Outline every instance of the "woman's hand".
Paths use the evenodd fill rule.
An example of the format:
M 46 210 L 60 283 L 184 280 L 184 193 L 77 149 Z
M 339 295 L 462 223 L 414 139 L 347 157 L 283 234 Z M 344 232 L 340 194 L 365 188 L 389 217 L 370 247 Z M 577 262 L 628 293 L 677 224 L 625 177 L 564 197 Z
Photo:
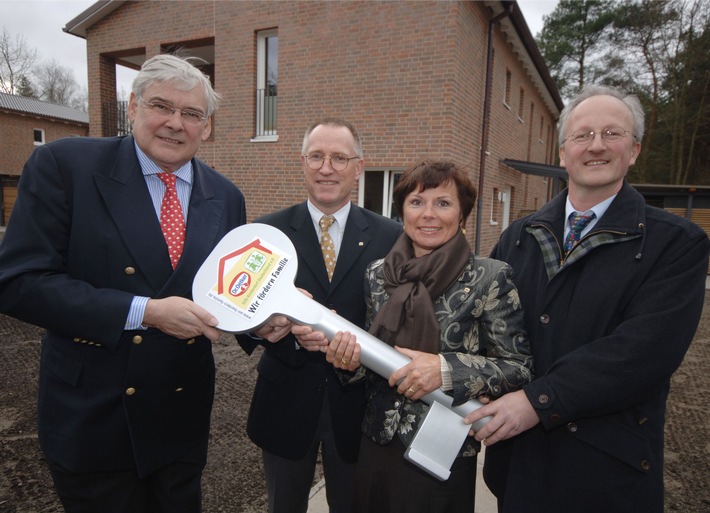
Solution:
M 395 346 L 398 351 L 412 359 L 410 363 L 395 371 L 389 378 L 389 384 L 392 388 L 396 386 L 399 393 L 412 400 L 417 400 L 436 389 L 441 387 L 442 381 L 439 354 L 432 354 L 428 353 Z
M 326 352 L 326 360 L 334 365 L 335 368 L 351 371 L 355 371 L 360 365 L 360 354 L 361 350 L 360 346 L 357 342 L 355 336 L 349 332 L 338 332 L 331 341 Z

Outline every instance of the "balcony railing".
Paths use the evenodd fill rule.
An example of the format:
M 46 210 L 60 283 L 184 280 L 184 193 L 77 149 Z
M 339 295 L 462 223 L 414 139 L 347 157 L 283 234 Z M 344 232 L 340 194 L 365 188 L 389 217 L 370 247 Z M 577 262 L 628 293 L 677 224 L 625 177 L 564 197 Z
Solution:
M 268 89 L 258 89 L 256 92 L 256 126 L 255 137 L 272 136 L 277 135 L 277 111 L 278 97 L 275 95 L 270 95 Z
M 108 102 L 103 104 L 102 113 L 102 134 L 104 137 L 128 135 L 131 131 L 130 123 L 127 115 L 128 101 L 120 101 L 118 102 Z

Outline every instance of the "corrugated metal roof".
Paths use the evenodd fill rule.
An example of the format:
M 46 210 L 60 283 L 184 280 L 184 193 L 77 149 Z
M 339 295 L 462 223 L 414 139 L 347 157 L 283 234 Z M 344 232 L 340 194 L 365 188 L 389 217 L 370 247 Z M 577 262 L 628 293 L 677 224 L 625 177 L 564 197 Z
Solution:
M 15 95 L 0 93 L 0 109 L 15 111 L 20 113 L 43 116 L 52 119 L 65 120 L 79 123 L 88 124 L 89 120 L 88 113 L 65 106 L 51 103 L 32 98 Z

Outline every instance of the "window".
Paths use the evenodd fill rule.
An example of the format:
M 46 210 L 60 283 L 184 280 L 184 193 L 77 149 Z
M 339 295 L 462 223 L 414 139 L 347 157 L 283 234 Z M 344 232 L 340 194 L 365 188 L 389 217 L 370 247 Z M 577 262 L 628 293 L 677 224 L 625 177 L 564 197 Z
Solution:
M 34 135 L 33 133 L 34 139 L 34 145 L 43 145 L 45 142 L 45 133 L 44 129 L 33 129 Z
M 525 91 L 521 86 L 520 91 L 520 93 L 518 111 L 518 117 L 520 121 L 523 121 L 524 111 L 525 95 Z
M 393 203 L 392 192 L 396 184 L 404 171 L 403 169 L 375 169 L 368 170 L 359 178 L 358 204 L 369 210 L 395 220 L 401 223 L 401 219 Z
M 489 224 L 492 226 L 500 225 L 501 232 L 510 225 L 510 212 L 513 189 L 509 186 L 505 186 L 501 188 L 494 188 L 491 206 L 491 212 Z
M 510 105 L 511 83 L 512 79 L 512 75 L 510 70 L 506 69 L 506 82 L 504 94 L 504 103 L 507 107 L 508 106 Z
M 260 141 L 278 141 L 277 128 L 278 52 L 278 33 L 276 29 L 261 31 L 257 33 L 256 117 L 255 140 Z

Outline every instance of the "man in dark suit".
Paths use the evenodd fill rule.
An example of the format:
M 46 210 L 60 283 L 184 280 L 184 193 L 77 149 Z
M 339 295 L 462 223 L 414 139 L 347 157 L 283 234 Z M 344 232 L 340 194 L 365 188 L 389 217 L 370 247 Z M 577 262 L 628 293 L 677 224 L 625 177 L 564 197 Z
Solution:
M 475 436 L 488 444 L 484 472 L 486 482 L 497 498 L 502 513 L 663 513 L 663 446 L 665 411 L 671 375 L 680 365 L 696 330 L 703 307 L 710 241 L 702 229 L 686 219 L 646 204 L 644 198 L 625 181 L 626 173 L 640 153 L 645 117 L 639 99 L 605 86 L 588 86 L 560 113 L 559 156 L 569 175 L 569 187 L 535 213 L 517 221 L 503 233 L 491 256 L 509 263 L 513 268 L 533 352 L 535 379 L 520 390 L 506 395 L 468 415 L 469 422 L 490 414 L 494 417 Z
M 238 336 L 241 345 L 250 354 L 259 343 L 266 347 L 257 369 L 259 373 L 249 415 L 247 430 L 250 437 L 262 450 L 271 513 L 306 513 L 319 448 L 322 452 L 328 504 L 332 513 L 349 512 L 353 492 L 354 470 L 359 448 L 360 426 L 365 405 L 363 385 L 342 385 L 323 353 L 328 343 L 321 334 L 303 326 L 292 326 L 284 317 L 276 317 L 256 333 L 262 341 L 246 335 Z M 297 252 L 299 266 L 295 284 L 312 295 L 315 300 L 362 328 L 365 322 L 364 277 L 367 264 L 386 255 L 401 232 L 400 224 L 352 204 L 349 198 L 364 167 L 360 137 L 352 125 L 344 120 L 329 118 L 312 125 L 305 134 L 301 158 L 309 200 L 256 220 L 279 228 L 291 239 Z M 321 245 L 335 254 L 331 280 Z M 329 227 L 321 228 L 321 217 L 332 216 Z
M 193 156 L 211 131 L 211 117 L 220 100 L 206 76 L 186 60 L 164 54 L 147 60 L 133 84 L 128 110 L 133 136 L 101 139 L 87 138 L 62 139 L 37 148 L 25 165 L 14 209 L 0 251 L 0 312 L 47 329 L 42 342 L 39 394 L 39 440 L 66 512 L 137 513 L 195 513 L 201 510 L 200 476 L 206 460 L 215 371 L 211 345 L 220 335 L 215 317 L 191 301 L 192 281 L 199 267 L 224 234 L 246 222 L 244 197 L 235 185 Z M 168 241 L 161 218 L 172 206 L 179 232 L 175 246 Z M 162 180 L 175 175 L 177 198 L 164 207 L 163 197 L 173 200 Z

